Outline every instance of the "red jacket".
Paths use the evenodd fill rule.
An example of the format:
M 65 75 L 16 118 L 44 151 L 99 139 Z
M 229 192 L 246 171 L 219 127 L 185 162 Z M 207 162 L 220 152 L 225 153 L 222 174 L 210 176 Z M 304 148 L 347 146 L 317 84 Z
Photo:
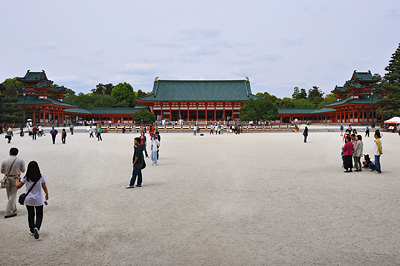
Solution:
M 350 155 L 350 157 L 353 153 L 353 143 L 350 141 L 349 141 L 346 143 L 345 144 L 343 148 L 343 155 Z

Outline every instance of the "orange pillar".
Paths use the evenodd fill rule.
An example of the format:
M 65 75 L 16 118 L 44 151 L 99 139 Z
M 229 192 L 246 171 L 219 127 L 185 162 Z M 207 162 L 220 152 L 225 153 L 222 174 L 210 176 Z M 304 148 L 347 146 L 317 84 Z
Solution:
M 216 121 L 217 120 L 216 117 L 216 103 L 214 103 L 214 120 Z
M 227 120 L 225 118 L 225 102 L 223 105 L 223 120 Z
M 200 120 L 198 118 L 198 105 L 196 102 L 196 121 Z
M 170 117 L 170 121 L 172 121 L 172 112 L 171 103 L 169 103 Z

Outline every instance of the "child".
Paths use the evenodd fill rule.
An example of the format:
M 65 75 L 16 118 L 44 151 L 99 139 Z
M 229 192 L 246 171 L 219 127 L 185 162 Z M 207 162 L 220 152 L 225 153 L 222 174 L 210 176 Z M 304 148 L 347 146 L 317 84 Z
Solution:
M 375 170 L 375 166 L 374 164 L 371 160 L 369 156 L 369 154 L 364 154 L 363 168 L 367 169 L 371 169 L 371 171 L 374 171 Z

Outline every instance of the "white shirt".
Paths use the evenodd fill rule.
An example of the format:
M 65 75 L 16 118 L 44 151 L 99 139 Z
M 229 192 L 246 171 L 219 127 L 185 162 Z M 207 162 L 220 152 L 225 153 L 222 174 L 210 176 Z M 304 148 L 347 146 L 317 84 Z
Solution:
M 25 199 L 25 200 L 24 204 L 28 206 L 41 206 L 44 204 L 44 200 L 42 190 L 42 183 L 46 182 L 46 177 L 42 174 L 40 179 L 39 180 L 32 189 Z M 25 176 L 22 180 L 23 183 L 26 183 L 26 193 L 34 183 L 35 182 L 27 181 Z

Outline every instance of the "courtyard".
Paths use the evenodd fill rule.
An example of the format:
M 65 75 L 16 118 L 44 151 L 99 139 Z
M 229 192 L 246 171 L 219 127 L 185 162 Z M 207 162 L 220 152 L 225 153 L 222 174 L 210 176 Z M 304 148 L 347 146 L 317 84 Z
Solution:
M 141 188 L 125 189 L 129 182 L 132 170 L 133 138 L 139 134 L 103 133 L 103 141 L 89 138 L 89 133 L 68 134 L 66 145 L 61 144 L 60 133 L 54 146 L 49 134 L 34 141 L 28 137 L 15 136 L 9 145 L 3 137 L 0 143 L 0 158 L 7 158 L 10 147 L 17 147 L 20 151 L 18 156 L 27 162 L 36 160 L 47 179 L 50 202 L 44 209 L 44 218 L 39 241 L 28 235 L 27 208 L 18 204 L 18 216 L 8 219 L 3 219 L 6 202 L 6 191 L 1 189 L 0 203 L 1 265 L 261 265 L 400 265 L 400 185 L 398 160 L 400 137 L 396 134 L 383 132 L 382 174 L 378 175 L 366 170 L 362 172 L 344 173 L 340 154 L 343 143 L 339 132 L 310 132 L 306 145 L 301 133 L 274 133 L 209 135 L 205 130 L 205 136 L 194 136 L 189 133 L 161 133 L 160 161 L 158 166 L 152 166 L 150 158 L 146 159 L 147 167 L 143 171 L 143 183 Z M 363 138 L 364 152 L 373 155 L 373 132 L 370 138 Z

